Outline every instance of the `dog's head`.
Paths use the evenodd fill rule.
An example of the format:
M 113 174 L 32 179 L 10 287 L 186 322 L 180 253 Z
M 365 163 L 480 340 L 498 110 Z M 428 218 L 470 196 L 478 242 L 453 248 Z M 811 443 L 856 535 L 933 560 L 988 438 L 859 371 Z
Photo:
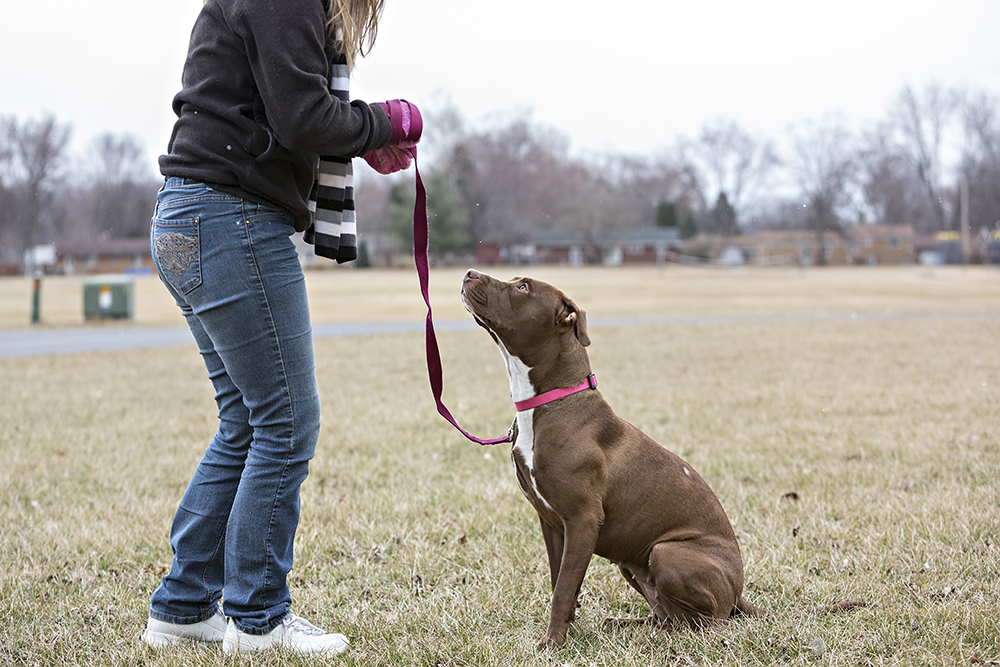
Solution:
M 471 269 L 463 279 L 462 298 L 466 307 L 474 317 L 507 352 L 531 367 L 559 355 L 569 345 L 579 348 L 588 346 L 591 342 L 587 332 L 586 313 L 559 289 L 539 280 L 519 277 L 509 281 L 503 281 Z

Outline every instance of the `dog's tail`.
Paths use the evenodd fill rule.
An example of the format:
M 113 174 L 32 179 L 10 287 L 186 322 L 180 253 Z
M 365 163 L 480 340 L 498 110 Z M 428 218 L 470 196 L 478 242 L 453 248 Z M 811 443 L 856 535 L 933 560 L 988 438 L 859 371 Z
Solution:
M 861 601 L 848 601 L 810 609 L 790 612 L 773 612 L 765 610 L 747 601 L 744 597 L 740 595 L 731 617 L 747 616 L 752 617 L 786 615 L 801 616 L 805 615 L 818 614 L 839 613 L 856 609 L 870 607 L 869 603 Z
M 732 617 L 744 616 L 757 617 L 768 615 L 771 613 L 748 602 L 741 594 L 732 613 Z

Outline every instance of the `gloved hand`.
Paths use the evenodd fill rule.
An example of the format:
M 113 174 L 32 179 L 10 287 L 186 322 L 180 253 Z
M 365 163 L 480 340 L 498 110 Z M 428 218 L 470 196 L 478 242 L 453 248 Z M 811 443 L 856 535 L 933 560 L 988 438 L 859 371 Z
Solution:
M 409 148 L 403 148 L 399 146 L 387 145 L 385 147 L 371 151 L 361 156 L 373 169 L 382 174 L 388 175 L 408 168 L 412 162 L 413 156 Z
M 362 156 L 371 167 L 382 174 L 391 174 L 409 167 L 415 156 L 415 148 L 420 139 L 422 131 L 422 118 L 416 106 L 404 100 L 392 100 L 384 103 L 379 103 L 389 118 L 393 128 L 393 134 L 388 145 L 370 152 Z
M 420 139 L 422 131 L 422 118 L 416 106 L 404 100 L 392 100 L 387 102 L 377 103 L 385 112 L 389 118 L 393 128 L 393 136 L 389 143 L 390 146 L 399 146 L 403 148 L 411 148 L 416 146 Z

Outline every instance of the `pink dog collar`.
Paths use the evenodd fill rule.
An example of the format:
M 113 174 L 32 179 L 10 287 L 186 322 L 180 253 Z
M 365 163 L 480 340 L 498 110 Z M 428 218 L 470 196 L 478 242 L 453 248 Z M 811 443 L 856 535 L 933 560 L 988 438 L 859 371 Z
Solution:
M 557 400 L 570 395 L 584 391 L 588 389 L 597 389 L 596 375 L 590 374 L 585 381 L 578 385 L 571 387 L 560 388 L 543 393 L 532 398 L 521 401 L 515 401 L 514 405 L 518 412 L 526 411 Z

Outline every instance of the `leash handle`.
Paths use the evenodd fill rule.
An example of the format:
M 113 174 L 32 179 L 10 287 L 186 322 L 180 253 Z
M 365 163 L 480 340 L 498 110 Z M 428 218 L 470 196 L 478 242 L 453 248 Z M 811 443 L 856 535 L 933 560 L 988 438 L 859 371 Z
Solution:
M 422 296 L 427 308 L 425 328 L 425 345 L 428 374 L 433 396 L 439 413 L 468 439 L 481 445 L 491 445 L 511 442 L 513 426 L 505 437 L 484 440 L 470 434 L 459 425 L 441 399 L 443 388 L 443 373 L 440 352 L 433 324 L 432 309 L 429 294 L 429 226 L 427 208 L 426 190 L 417 165 L 417 154 L 416 145 L 408 149 L 413 157 L 416 180 L 416 195 L 413 220 L 414 259 Z M 410 120 L 422 125 L 419 117 Z

